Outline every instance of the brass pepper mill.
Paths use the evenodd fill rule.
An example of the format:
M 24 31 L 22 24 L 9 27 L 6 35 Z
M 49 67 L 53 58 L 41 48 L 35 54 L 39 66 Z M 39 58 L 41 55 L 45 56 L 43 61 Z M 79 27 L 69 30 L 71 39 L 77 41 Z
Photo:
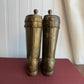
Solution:
M 36 76 L 38 72 L 39 61 L 40 53 L 41 39 L 42 25 L 42 17 L 39 15 L 37 15 L 38 11 L 36 8 L 34 11 L 34 16 L 33 14 L 31 15 L 27 15 L 25 21 L 26 36 L 26 40 L 27 50 L 27 58 L 26 62 L 27 70 L 27 74 L 30 76 Z
M 51 15 L 52 11 L 53 10 L 50 10 L 48 11 L 49 15 L 45 15 L 43 21 L 43 46 L 42 61 L 41 65 L 42 71 L 42 73 L 46 76 L 51 76 L 53 74 L 55 63 L 55 54 L 56 46 L 58 35 L 60 23 L 60 18 L 59 17 L 55 15 Z

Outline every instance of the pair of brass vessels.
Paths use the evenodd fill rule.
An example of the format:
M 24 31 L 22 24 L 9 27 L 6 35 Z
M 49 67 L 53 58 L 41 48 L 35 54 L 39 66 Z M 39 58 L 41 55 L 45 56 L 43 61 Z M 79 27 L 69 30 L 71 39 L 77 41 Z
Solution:
M 36 8 L 34 11 L 34 14 L 30 15 L 27 15 L 25 21 L 26 37 L 27 53 L 27 57 L 26 64 L 27 70 L 26 70 L 28 75 L 31 76 L 36 76 L 38 74 L 38 70 L 40 59 L 39 61 L 40 54 L 41 40 L 42 30 L 43 32 L 43 42 L 42 57 L 41 66 L 41 70 L 43 74 L 43 75 L 47 76 L 51 76 L 53 74 L 55 63 L 55 53 L 57 41 L 59 30 L 60 22 L 60 18 L 58 16 L 50 14 L 52 13 L 52 10 L 48 10 L 49 15 L 45 15 L 43 20 L 42 21 L 42 16 L 38 15 L 37 16 L 38 11 Z

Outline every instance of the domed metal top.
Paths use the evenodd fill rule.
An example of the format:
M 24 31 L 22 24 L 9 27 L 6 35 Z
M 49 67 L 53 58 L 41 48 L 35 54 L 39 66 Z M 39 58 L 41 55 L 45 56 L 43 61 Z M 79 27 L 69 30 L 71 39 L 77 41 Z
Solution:
M 60 19 L 59 16 L 55 15 L 52 15 L 52 10 L 48 10 L 48 15 L 45 15 L 43 21 L 43 26 L 52 28 L 55 27 L 59 27 L 60 23 Z
M 36 14 L 38 14 L 38 10 L 36 9 L 34 9 L 33 13 L 34 11 L 34 14 L 28 15 L 26 17 L 25 22 L 32 21 L 42 22 L 42 16 L 38 15 Z
M 38 10 L 36 9 L 34 9 L 33 13 L 34 11 L 34 14 L 28 15 L 26 16 L 25 21 L 25 27 L 27 28 L 31 27 L 32 29 L 32 27 L 36 28 L 37 27 L 42 28 L 42 16 L 38 15 L 37 16 Z

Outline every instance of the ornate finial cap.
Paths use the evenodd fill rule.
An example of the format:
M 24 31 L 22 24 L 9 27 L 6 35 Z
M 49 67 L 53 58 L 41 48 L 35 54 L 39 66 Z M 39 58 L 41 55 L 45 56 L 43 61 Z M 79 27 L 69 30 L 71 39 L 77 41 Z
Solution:
M 38 10 L 36 9 L 33 10 L 34 14 L 27 15 L 25 21 L 26 22 L 36 21 L 37 22 L 42 22 L 42 16 L 38 15 L 36 14 L 38 14 Z
M 52 14 L 52 10 L 48 10 L 48 14 L 51 15 Z
M 51 28 L 55 27 L 59 28 L 60 23 L 60 19 L 59 16 L 55 15 L 52 15 L 52 10 L 48 10 L 48 15 L 45 15 L 43 21 L 43 26 L 46 27 Z
M 38 10 L 36 9 L 34 9 L 34 14 L 37 14 L 38 12 Z
M 33 12 L 35 13 L 33 14 L 27 15 L 25 19 L 25 28 L 30 28 L 35 27 L 33 28 L 39 27 L 37 28 L 42 28 L 42 16 L 38 15 L 37 16 L 38 10 L 36 9 L 35 8 Z

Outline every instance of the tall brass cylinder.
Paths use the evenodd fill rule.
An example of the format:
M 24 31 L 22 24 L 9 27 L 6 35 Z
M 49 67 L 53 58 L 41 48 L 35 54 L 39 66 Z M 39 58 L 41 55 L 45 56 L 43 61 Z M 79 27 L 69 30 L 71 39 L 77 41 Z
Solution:
M 55 53 L 57 41 L 59 31 L 60 19 L 59 17 L 55 15 L 51 15 L 52 11 L 53 10 L 50 10 L 48 11 L 49 15 L 45 15 L 43 21 L 43 48 L 42 61 L 41 65 L 42 71 L 43 74 L 47 76 L 51 76 L 53 73 L 54 68 L 55 64 Z
M 26 40 L 27 50 L 27 59 L 26 63 L 27 69 L 27 74 L 30 76 L 36 76 L 38 72 L 39 59 L 40 53 L 41 39 L 42 24 L 42 17 L 39 15 L 37 15 L 37 11 L 38 12 L 35 8 L 34 13 L 34 15 L 27 15 L 25 21 L 26 36 Z

